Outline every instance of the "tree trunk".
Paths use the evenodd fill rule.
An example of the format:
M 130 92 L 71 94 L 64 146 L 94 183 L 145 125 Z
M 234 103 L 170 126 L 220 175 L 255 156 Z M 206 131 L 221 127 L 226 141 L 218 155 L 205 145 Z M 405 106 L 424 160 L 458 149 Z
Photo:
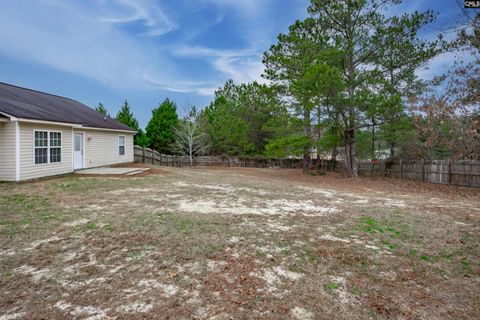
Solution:
M 303 163 L 303 172 L 308 172 L 310 170 L 310 166 L 311 162 L 310 152 L 309 148 L 306 148 L 306 151 L 304 152 Z
M 193 154 L 191 149 L 189 153 L 190 168 L 193 168 Z
M 331 170 L 334 171 L 335 171 L 336 167 L 337 151 L 337 147 L 335 147 L 332 149 L 331 158 L 331 163 L 332 161 Z
M 310 111 L 307 106 L 304 106 L 304 133 L 308 140 L 309 142 L 311 138 L 311 118 Z M 304 147 L 303 164 L 303 172 L 307 172 L 310 170 L 311 160 L 311 144 L 310 142 Z
M 375 134 L 375 123 L 373 118 L 372 120 L 372 131 L 371 148 L 371 154 L 372 160 L 376 158 L 375 147 L 375 143 L 376 139 Z
M 395 155 L 395 144 L 396 143 L 392 142 L 390 144 L 390 156 L 392 159 Z
M 356 154 L 355 131 L 354 129 L 346 129 L 345 132 L 345 166 L 349 177 L 358 177 L 358 166 Z
M 355 130 L 356 117 L 355 108 L 356 103 L 355 98 L 355 86 L 354 82 L 356 78 L 355 61 L 355 50 L 353 42 L 354 26 L 354 22 L 352 22 L 351 16 L 347 15 L 346 19 L 346 23 L 349 35 L 347 37 L 348 45 L 346 61 L 347 61 L 347 66 L 346 71 L 349 82 L 348 85 L 348 96 L 349 100 L 348 105 L 348 120 L 346 121 L 345 134 L 345 161 L 347 172 L 350 177 L 358 177 L 358 169 L 356 155 Z

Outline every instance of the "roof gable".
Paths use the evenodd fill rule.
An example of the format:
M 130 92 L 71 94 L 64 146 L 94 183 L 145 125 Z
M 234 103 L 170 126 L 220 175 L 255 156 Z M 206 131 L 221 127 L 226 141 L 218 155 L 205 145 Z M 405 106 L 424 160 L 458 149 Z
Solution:
M 37 91 L 0 82 L 0 111 L 18 118 L 76 124 L 87 127 L 134 131 L 135 130 L 113 119 L 106 117 L 102 114 L 77 101 L 68 98 Z

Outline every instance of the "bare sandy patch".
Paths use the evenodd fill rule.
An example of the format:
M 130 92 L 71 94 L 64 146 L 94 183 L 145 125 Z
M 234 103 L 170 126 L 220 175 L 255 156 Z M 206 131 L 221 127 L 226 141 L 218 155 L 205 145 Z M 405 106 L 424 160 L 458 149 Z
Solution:
M 226 262 L 224 261 L 217 261 L 209 259 L 207 261 L 207 267 L 208 271 L 212 272 L 213 271 L 217 272 L 221 271 L 226 264 Z
M 246 239 L 242 237 L 233 236 L 233 237 L 229 238 L 227 242 L 231 244 L 234 244 L 242 242 Z
M 351 294 L 348 291 L 345 278 L 341 276 L 330 276 L 330 280 L 335 283 L 336 283 L 338 287 L 335 291 L 338 294 L 339 300 L 342 304 L 349 304 L 353 302 L 353 298 Z
M 296 187 L 304 192 L 307 192 L 316 194 L 320 194 L 326 197 L 327 198 L 335 198 L 338 194 L 338 192 L 334 190 L 323 189 L 310 186 L 298 186 L 300 187 Z
M 124 305 L 116 309 L 119 311 L 125 313 L 146 313 L 150 311 L 153 307 L 153 304 L 141 302 L 135 302 L 135 303 Z
M 148 188 L 124 188 L 126 189 L 121 189 L 105 192 L 108 194 L 118 195 L 128 193 L 133 193 L 131 194 L 140 193 L 149 193 L 157 191 L 159 191 L 154 189 Z
M 260 272 L 254 272 L 250 273 L 250 276 L 254 276 L 265 281 L 267 287 L 263 288 L 259 288 L 259 291 L 265 291 L 279 297 L 283 296 L 286 291 L 281 292 L 279 288 L 284 284 L 284 280 L 287 280 L 289 282 L 293 282 L 298 280 L 304 276 L 299 273 L 290 271 L 280 266 L 275 267 L 266 269 Z
M 26 313 L 24 312 L 18 312 L 14 313 L 7 314 L 0 316 L 0 320 L 12 320 L 22 318 L 24 317 Z
M 320 238 L 321 240 L 334 241 L 349 243 L 350 243 L 350 240 L 346 239 L 339 238 L 328 234 L 320 236 Z
M 77 220 L 65 223 L 62 225 L 69 227 L 74 227 L 87 224 L 90 220 L 86 219 L 79 219 Z
M 58 241 L 63 240 L 63 239 L 57 236 L 52 236 L 54 237 L 46 238 L 48 239 L 37 240 L 30 243 L 30 247 L 24 248 L 24 250 L 28 251 L 36 249 L 38 247 L 43 244 Z
M 294 318 L 300 320 L 310 320 L 314 319 L 314 314 L 306 309 L 301 307 L 298 307 L 298 306 L 292 309 L 291 308 L 291 313 Z
M 303 277 L 303 274 L 287 270 L 280 266 L 277 266 L 272 269 L 280 276 L 286 278 L 292 281 L 295 281 Z
M 77 317 L 83 316 L 88 318 L 85 318 L 91 320 L 99 319 L 103 319 L 107 318 L 107 313 L 108 309 L 104 309 L 98 308 L 91 306 L 75 306 L 63 300 L 57 302 L 54 306 L 62 311 L 68 311 L 70 315 Z
M 50 272 L 51 274 L 51 270 L 47 268 L 44 269 L 26 265 L 22 265 L 24 266 L 17 267 L 14 271 L 19 274 L 31 276 L 34 282 L 38 282 L 44 278 L 49 278 L 51 277 Z
M 174 202 L 182 212 L 209 214 L 213 213 L 220 214 L 228 214 L 241 215 L 250 214 L 267 216 L 272 215 L 284 215 L 301 214 L 307 216 L 321 216 L 340 212 L 341 210 L 332 206 L 327 207 L 315 204 L 312 200 L 300 201 L 286 200 L 282 199 L 278 200 L 266 200 L 254 202 L 243 198 L 225 200 L 221 199 L 195 200 L 182 199 Z

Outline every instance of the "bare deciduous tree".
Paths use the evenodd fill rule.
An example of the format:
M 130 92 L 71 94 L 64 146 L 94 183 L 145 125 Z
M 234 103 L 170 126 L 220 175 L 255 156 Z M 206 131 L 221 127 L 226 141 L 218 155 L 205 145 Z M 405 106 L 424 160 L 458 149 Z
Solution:
M 407 154 L 414 157 L 424 157 L 434 159 L 471 159 L 476 160 L 480 159 L 480 13 L 472 17 L 468 16 L 467 23 L 461 27 L 454 47 L 461 55 L 457 57 L 453 68 L 444 75 L 433 80 L 429 89 L 423 96 L 412 99 L 413 105 L 412 109 L 416 138 L 407 142 L 406 147 Z
M 194 159 L 197 156 L 205 153 L 209 146 L 208 141 L 208 136 L 205 132 L 202 123 L 201 114 L 197 112 L 195 107 L 192 107 L 185 118 L 180 121 L 177 127 L 174 128 L 174 142 L 171 147 L 173 152 L 177 154 L 189 157 L 190 167 L 193 167 Z

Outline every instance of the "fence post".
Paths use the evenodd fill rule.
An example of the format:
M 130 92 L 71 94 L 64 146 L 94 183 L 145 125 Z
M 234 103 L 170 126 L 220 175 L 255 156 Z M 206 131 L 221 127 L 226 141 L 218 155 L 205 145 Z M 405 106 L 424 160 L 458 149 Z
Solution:
M 448 166 L 448 184 L 451 185 L 452 181 L 452 175 L 451 168 L 452 162 L 451 164 L 451 159 L 449 159 Z
M 144 147 L 142 147 L 142 162 L 145 163 L 146 161 L 146 148 Z
M 404 160 L 400 159 L 400 179 L 403 179 L 403 161 Z
M 425 182 L 425 159 L 422 158 L 422 182 Z

